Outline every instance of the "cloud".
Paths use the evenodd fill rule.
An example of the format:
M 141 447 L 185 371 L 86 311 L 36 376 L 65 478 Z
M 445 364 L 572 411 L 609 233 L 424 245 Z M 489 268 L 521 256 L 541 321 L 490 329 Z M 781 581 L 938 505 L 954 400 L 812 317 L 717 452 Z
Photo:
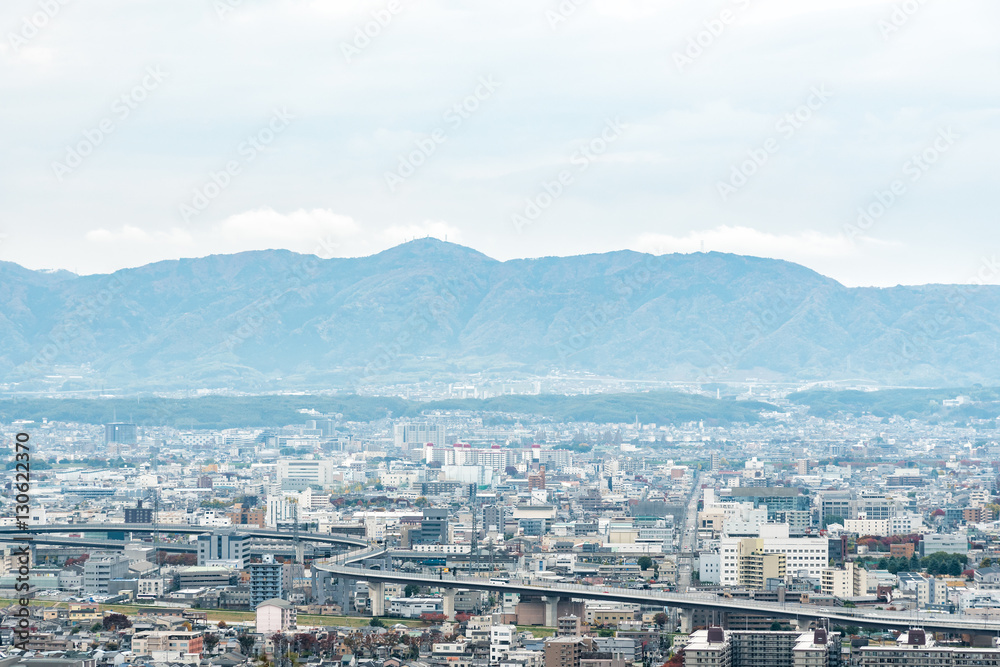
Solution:
M 212 233 L 232 242 L 295 244 L 314 241 L 323 238 L 343 239 L 353 237 L 360 233 L 361 228 L 351 217 L 335 213 L 328 209 L 297 210 L 286 214 L 280 213 L 269 207 L 265 207 L 230 216 L 217 225 Z
M 194 237 L 184 229 L 174 228 L 164 231 L 150 231 L 131 225 L 123 225 L 117 232 L 103 228 L 91 230 L 84 235 L 87 240 L 98 243 L 119 243 L 124 242 L 129 243 L 179 245 L 194 246 Z

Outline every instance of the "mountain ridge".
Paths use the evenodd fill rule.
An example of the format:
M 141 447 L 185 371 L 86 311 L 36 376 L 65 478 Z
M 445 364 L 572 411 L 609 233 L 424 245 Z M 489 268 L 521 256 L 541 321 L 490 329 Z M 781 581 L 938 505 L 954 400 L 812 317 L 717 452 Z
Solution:
M 9 392 L 119 385 L 132 388 L 230 387 L 252 392 L 281 386 L 350 388 L 361 384 L 461 376 L 479 371 L 521 378 L 554 370 L 590 372 L 608 376 L 697 381 L 760 379 L 806 381 L 866 377 L 883 384 L 937 386 L 1000 382 L 1000 287 L 938 285 L 849 288 L 806 267 L 786 261 L 714 252 L 656 256 L 627 250 L 584 255 L 499 261 L 472 249 L 434 239 L 418 239 L 367 257 L 322 259 L 285 250 L 264 250 L 159 262 L 106 274 L 85 275 L 32 271 L 8 262 L 0 263 L 0 384 Z

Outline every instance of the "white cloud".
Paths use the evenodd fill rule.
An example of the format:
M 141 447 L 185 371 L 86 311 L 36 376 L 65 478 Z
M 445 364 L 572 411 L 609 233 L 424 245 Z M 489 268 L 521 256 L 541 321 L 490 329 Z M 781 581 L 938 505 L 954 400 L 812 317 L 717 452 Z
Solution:
M 360 233 L 361 229 L 357 222 L 348 216 L 338 214 L 328 209 L 297 210 L 286 214 L 280 213 L 271 208 L 260 208 L 228 217 L 216 226 L 212 233 L 229 242 L 245 242 L 253 244 L 277 243 L 282 247 L 329 238 L 341 240 L 355 236 Z

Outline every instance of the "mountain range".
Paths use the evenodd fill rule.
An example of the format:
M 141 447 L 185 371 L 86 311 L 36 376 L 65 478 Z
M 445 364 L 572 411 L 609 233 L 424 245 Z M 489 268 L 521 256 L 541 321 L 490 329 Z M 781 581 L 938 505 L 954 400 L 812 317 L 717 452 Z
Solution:
M 712 382 L 732 380 L 809 381 L 861 379 L 884 385 L 947 386 L 1000 383 L 1000 287 L 937 285 L 853 289 L 792 262 L 713 252 L 656 256 L 629 251 L 577 256 L 497 261 L 468 247 L 422 238 L 368 257 L 324 259 L 277 249 L 161 262 L 101 276 L 35 271 L 0 262 L 0 383 L 6 391 L 71 390 L 103 386 L 146 390 L 224 387 L 250 392 L 286 388 L 350 388 L 363 384 L 457 378 L 476 373 L 512 378 L 574 370 L 622 378 Z

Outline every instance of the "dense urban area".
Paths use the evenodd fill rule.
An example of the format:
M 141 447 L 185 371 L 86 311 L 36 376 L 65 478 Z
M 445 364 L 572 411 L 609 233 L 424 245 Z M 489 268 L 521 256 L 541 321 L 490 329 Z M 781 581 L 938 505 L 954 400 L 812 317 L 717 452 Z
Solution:
M 714 419 L 668 423 L 593 423 L 496 410 L 432 409 L 411 416 L 358 421 L 316 409 L 308 397 L 283 397 L 300 403 L 293 423 L 194 430 L 143 423 L 119 412 L 99 423 L 23 419 L 0 424 L 5 443 L 30 437 L 30 486 L 18 486 L 15 454 L 10 454 L 1 521 L 0 595 L 6 608 L 0 632 L 2 659 L 42 667 L 149 665 L 365 667 L 546 667 L 998 665 L 1000 626 L 1000 443 L 995 414 L 958 420 L 842 412 L 819 415 L 778 389 L 758 389 L 738 398 L 770 401 L 754 421 Z M 940 408 L 975 408 L 978 399 L 954 394 Z

